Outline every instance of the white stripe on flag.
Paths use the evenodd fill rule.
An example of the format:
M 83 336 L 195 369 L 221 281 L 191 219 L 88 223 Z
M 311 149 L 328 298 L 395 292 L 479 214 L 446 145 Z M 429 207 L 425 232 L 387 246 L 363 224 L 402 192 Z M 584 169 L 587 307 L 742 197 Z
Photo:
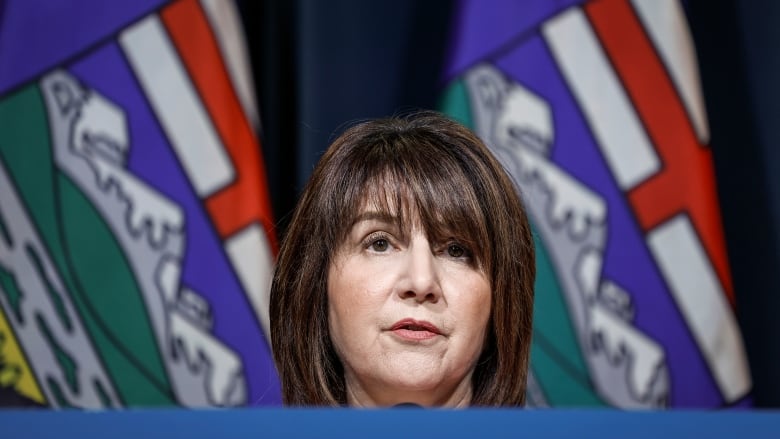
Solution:
M 560 68 L 585 115 L 600 147 L 621 189 L 629 190 L 659 170 L 660 162 L 629 100 L 581 10 L 575 6 L 544 24 L 543 33 Z
M 253 223 L 230 237 L 225 244 L 225 248 L 232 264 L 236 269 L 242 285 L 249 296 L 252 306 L 262 325 L 268 340 L 270 341 L 269 297 L 273 263 L 272 256 L 265 232 L 258 223 Z
M 712 268 L 687 215 L 679 215 L 650 231 L 647 237 L 648 244 L 695 339 L 700 347 L 726 402 L 730 403 L 744 396 L 750 390 L 751 384 L 743 344 L 736 321 L 720 283 Z
M 694 47 L 683 9 L 677 0 L 632 0 L 635 10 L 671 76 L 691 120 L 699 140 L 703 144 L 707 144 L 709 139 L 709 132 L 699 80 L 699 74 Z
M 206 14 L 219 46 L 234 88 L 244 111 L 253 127 L 258 128 L 260 124 L 259 113 L 256 103 L 254 86 L 251 77 L 251 67 L 247 61 L 249 57 L 244 38 L 244 29 L 237 10 L 233 1 L 215 0 L 200 0 Z
M 198 195 L 202 198 L 207 197 L 230 183 L 234 177 L 234 170 L 220 140 L 181 63 L 157 16 L 153 15 L 128 28 L 120 36 L 120 42 L 147 96 L 171 143 Z

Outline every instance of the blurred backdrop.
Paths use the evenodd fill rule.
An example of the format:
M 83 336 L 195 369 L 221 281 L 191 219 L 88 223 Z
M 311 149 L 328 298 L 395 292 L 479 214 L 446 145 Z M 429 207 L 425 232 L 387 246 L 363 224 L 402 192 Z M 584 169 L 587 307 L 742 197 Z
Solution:
M 442 109 L 475 129 L 503 159 L 527 199 L 541 253 L 529 399 L 537 406 L 603 406 L 659 408 L 780 406 L 780 386 L 773 373 L 780 367 L 777 232 L 780 216 L 780 152 L 776 151 L 776 73 L 780 73 L 780 6 L 772 1 L 547 0 L 464 2 L 432 0 L 238 1 L 234 10 L 225 1 L 140 1 L 117 8 L 98 1 L 50 2 L 0 0 L 0 238 L 0 405 L 103 407 L 176 405 L 193 406 L 276 405 L 281 400 L 264 332 L 270 266 L 298 197 L 322 151 L 349 123 L 419 109 Z M 674 169 L 674 180 L 648 198 L 640 192 L 652 176 Z M 638 164 L 635 178 L 618 170 L 619 159 Z M 591 53 L 602 67 L 589 67 Z
M 269 164 L 269 181 L 277 222 L 282 231 L 295 199 L 325 146 L 350 121 L 393 114 L 415 108 L 438 108 L 445 85 L 444 71 L 457 3 L 450 1 L 382 1 L 362 2 L 339 0 L 325 3 L 301 0 L 294 2 L 241 2 L 262 109 L 264 153 Z M 737 316 L 742 329 L 754 383 L 754 402 L 760 406 L 779 406 L 780 387 L 774 373 L 780 366 L 780 349 L 774 339 L 780 335 L 780 321 L 775 316 L 779 301 L 777 230 L 780 220 L 780 153 L 774 119 L 780 112 L 775 75 L 780 67 L 779 6 L 773 1 L 695 0 L 683 2 L 695 47 L 709 127 L 718 195 L 735 292 Z

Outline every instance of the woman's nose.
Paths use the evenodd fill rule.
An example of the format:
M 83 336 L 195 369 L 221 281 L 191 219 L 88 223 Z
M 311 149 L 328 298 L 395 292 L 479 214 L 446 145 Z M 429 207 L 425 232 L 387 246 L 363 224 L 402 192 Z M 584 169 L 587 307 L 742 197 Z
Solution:
M 436 264 L 436 257 L 426 239 L 422 239 L 413 240 L 405 253 L 405 262 L 401 276 L 401 281 L 399 285 L 399 294 L 404 299 L 413 299 L 420 303 L 425 302 L 437 302 L 441 296 L 441 288 L 438 268 Z

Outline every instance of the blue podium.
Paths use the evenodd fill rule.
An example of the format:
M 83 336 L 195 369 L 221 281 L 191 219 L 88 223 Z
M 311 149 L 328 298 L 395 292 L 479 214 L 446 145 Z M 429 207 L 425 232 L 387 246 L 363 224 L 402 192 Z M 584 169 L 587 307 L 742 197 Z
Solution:
M 531 437 L 564 438 L 776 438 L 780 438 L 780 412 L 744 411 L 712 411 L 632 412 L 612 410 L 522 410 L 500 409 L 440 410 L 406 408 L 378 410 L 325 409 L 273 409 L 188 410 L 179 409 L 99 411 L 0 410 L 0 439 L 50 438 L 273 438 L 277 437 L 344 438 L 511 438 Z

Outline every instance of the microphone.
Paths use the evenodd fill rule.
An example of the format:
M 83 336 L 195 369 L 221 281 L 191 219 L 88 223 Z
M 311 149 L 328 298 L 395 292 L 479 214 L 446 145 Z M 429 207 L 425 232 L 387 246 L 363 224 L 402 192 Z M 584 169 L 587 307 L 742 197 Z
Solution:
M 424 407 L 420 405 L 415 403 L 409 402 L 401 402 L 391 407 L 394 408 L 404 408 L 421 409 Z

